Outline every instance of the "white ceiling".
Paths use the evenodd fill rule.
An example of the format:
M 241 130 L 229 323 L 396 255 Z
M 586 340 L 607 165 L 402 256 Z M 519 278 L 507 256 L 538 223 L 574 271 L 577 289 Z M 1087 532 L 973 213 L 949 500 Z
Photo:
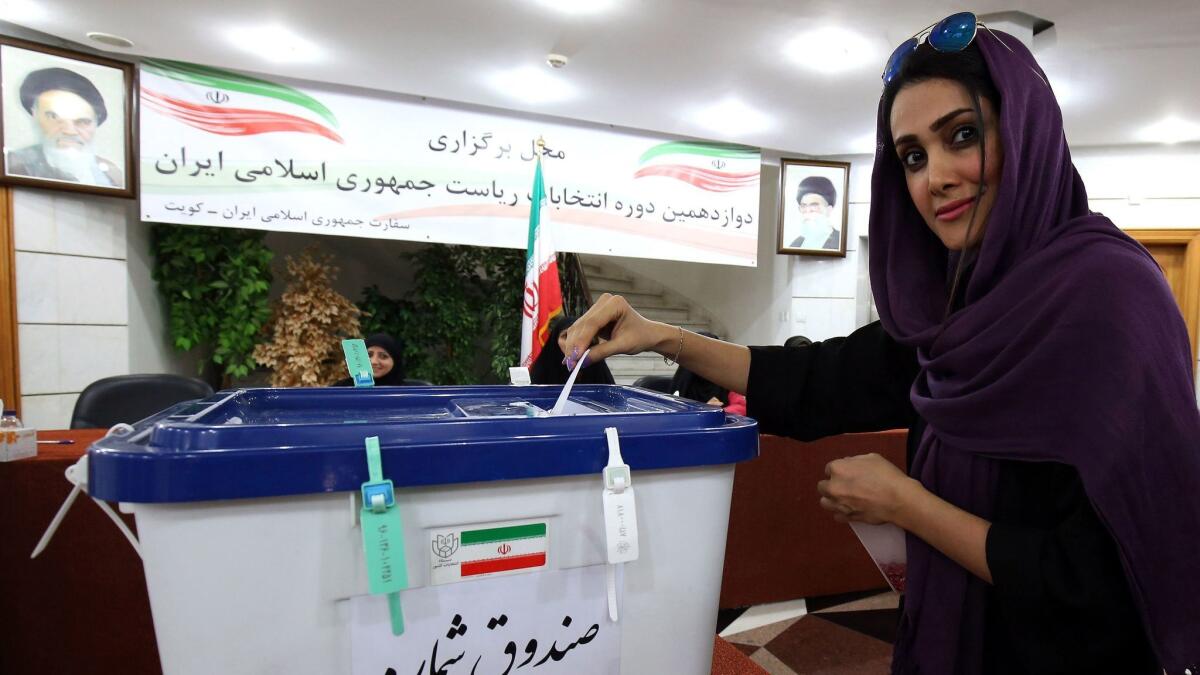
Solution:
M 745 143 L 786 152 L 825 155 L 868 151 L 880 86 L 879 71 L 892 48 L 920 28 L 964 7 L 930 0 L 794 0 L 615 0 L 613 10 L 589 16 L 570 16 L 547 8 L 540 0 L 336 0 L 267 0 L 255 3 L 227 0 L 2 0 L 0 18 L 84 44 L 88 30 L 115 33 L 136 42 L 129 53 L 514 109 L 688 136 Z M 1138 130 L 1171 114 L 1200 123 L 1200 0 L 1048 0 L 1044 2 L 983 0 L 971 8 L 978 13 L 1020 10 L 1055 22 L 1056 43 L 1037 53 L 1062 98 L 1069 139 L 1075 146 L 1139 143 Z M 787 59 L 783 49 L 800 31 L 825 24 L 856 30 L 869 40 L 875 52 L 867 66 L 834 77 L 806 70 Z M 509 98 L 487 86 L 497 71 L 531 64 L 540 67 L 551 50 L 569 55 L 571 64 L 554 74 L 571 82 L 577 97 L 556 103 L 534 104 Z M 234 49 L 225 36 L 231 28 L 276 23 L 322 46 L 326 59 L 312 64 L 277 65 Z M 768 116 L 770 127 L 756 132 L 711 131 L 691 120 L 694 110 L 733 96 Z M 3 5 L 42 7 L 42 16 L 8 14 Z

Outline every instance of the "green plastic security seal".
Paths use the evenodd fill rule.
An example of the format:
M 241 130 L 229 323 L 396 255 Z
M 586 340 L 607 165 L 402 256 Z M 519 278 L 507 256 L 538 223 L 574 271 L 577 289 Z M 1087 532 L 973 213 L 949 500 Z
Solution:
M 374 382 L 370 360 L 364 339 L 348 339 L 341 341 L 349 374 L 356 387 L 374 386 Z
M 363 537 L 364 557 L 367 567 L 369 590 L 370 594 L 387 594 L 393 635 L 402 635 L 405 627 L 398 592 L 407 588 L 407 574 L 402 521 L 395 500 L 393 482 L 383 478 L 379 441 L 377 437 L 367 437 L 365 441 L 369 480 L 361 485 L 360 489 L 363 501 L 360 517 Z

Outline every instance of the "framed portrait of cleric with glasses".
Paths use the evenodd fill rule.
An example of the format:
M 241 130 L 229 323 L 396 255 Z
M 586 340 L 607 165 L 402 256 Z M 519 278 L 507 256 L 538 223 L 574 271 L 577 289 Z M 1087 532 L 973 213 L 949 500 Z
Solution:
M 844 257 L 846 253 L 847 232 L 849 163 L 817 161 L 781 158 L 778 240 L 777 253 Z
M 134 198 L 133 101 L 134 68 L 131 64 L 0 36 L 0 136 L 3 142 L 3 163 L 0 180 L 5 183 Z

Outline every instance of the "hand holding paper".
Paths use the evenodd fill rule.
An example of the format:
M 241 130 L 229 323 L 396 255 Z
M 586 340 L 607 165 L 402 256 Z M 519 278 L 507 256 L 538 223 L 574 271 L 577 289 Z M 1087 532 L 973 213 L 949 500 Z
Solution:
M 551 416 L 557 416 L 563 414 L 568 401 L 570 392 L 577 377 L 587 361 L 590 350 L 586 350 L 575 365 L 554 406 L 550 413 Z

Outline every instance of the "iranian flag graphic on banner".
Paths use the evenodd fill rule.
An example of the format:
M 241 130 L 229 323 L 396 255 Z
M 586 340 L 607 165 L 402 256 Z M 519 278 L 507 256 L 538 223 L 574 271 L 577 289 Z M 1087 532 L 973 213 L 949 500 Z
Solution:
M 531 199 L 525 282 L 522 313 L 521 366 L 530 367 L 539 355 L 548 338 L 550 322 L 563 311 L 563 305 L 554 245 L 550 237 L 548 224 L 544 220 L 546 200 L 540 157 L 536 166 Z
M 667 142 L 654 146 L 642 154 L 639 167 L 633 176 L 639 179 L 655 176 L 673 179 L 693 186 L 707 192 L 724 193 L 750 189 L 756 191 L 759 183 L 759 154 L 757 150 L 745 146 L 711 143 L 679 142 Z
M 339 144 L 345 141 L 334 128 L 338 121 L 326 106 L 311 96 L 289 86 L 221 69 L 168 60 L 146 59 L 141 63 L 141 105 L 145 108 L 211 134 L 223 136 L 249 136 L 277 132 L 294 132 L 322 136 Z M 241 105 L 231 105 L 231 96 L 237 96 Z

